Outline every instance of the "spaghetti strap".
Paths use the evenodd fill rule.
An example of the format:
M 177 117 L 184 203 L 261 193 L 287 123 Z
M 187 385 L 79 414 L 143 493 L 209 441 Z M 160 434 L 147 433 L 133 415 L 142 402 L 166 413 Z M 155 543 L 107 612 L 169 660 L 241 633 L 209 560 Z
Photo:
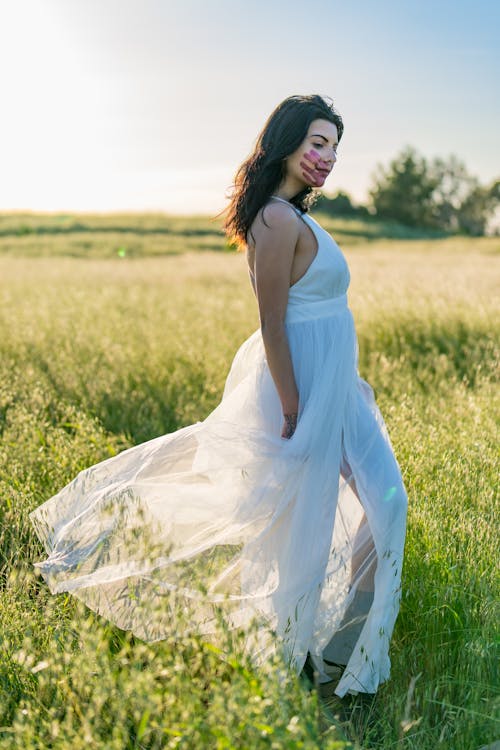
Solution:
M 280 197 L 275 195 L 271 195 L 270 197 L 281 201 L 287 204 L 293 208 L 295 212 L 299 215 L 300 218 L 304 217 L 303 216 L 302 212 L 293 204 L 289 201 Z

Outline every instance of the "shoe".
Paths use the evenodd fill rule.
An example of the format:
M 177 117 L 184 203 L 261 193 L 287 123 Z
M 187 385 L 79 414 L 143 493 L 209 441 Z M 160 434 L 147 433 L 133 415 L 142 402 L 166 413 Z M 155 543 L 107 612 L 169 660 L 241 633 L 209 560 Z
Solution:
M 328 660 L 323 658 L 324 665 L 324 670 L 326 674 L 327 674 L 337 681 L 341 678 L 344 671 L 346 665 L 342 665 Z
M 323 659 L 324 663 L 330 666 L 331 666 L 344 670 L 346 665 L 342 665 L 335 662 L 330 661 L 324 658 Z
M 327 682 L 319 683 L 318 686 L 318 690 L 321 698 L 329 698 L 334 697 L 340 700 L 339 696 L 335 695 L 335 689 L 338 684 L 338 679 L 332 679 Z

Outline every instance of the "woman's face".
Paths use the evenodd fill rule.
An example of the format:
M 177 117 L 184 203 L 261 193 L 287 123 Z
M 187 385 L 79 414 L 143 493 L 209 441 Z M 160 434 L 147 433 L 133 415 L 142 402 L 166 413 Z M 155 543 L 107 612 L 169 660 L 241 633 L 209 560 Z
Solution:
M 309 126 L 307 135 L 297 150 L 286 159 L 287 171 L 287 179 L 294 178 L 303 185 L 315 187 L 322 187 L 337 160 L 338 132 L 335 124 L 323 119 L 315 119 Z

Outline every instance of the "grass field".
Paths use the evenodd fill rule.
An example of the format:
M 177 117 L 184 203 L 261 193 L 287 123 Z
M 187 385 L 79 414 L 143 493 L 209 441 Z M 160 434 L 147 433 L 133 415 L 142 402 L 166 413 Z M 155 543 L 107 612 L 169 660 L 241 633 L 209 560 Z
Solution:
M 52 596 L 31 565 L 44 555 L 27 515 L 83 469 L 127 447 L 205 418 L 219 401 L 231 360 L 242 341 L 258 327 L 257 309 L 242 255 L 229 250 L 217 225 L 203 217 L 167 218 L 159 216 L 59 217 L 0 215 L 0 569 L 0 748 L 328 748 L 381 748 L 475 750 L 500 738 L 495 646 L 498 615 L 498 430 L 499 238 L 423 237 L 372 223 L 323 221 L 346 253 L 352 276 L 349 298 L 359 337 L 361 375 L 373 385 L 410 495 L 401 609 L 391 646 L 392 676 L 371 701 L 346 704 L 324 700 L 292 676 L 284 687 L 272 673 L 255 673 L 234 647 L 234 657 L 225 663 L 201 638 L 183 635 L 181 621 L 168 640 L 146 645 L 108 624 L 69 595 Z

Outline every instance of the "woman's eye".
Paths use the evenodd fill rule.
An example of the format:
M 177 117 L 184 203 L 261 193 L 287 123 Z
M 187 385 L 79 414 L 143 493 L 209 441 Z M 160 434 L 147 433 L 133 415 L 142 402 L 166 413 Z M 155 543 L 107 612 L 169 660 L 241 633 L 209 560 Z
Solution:
M 322 143 L 313 143 L 313 146 L 317 148 L 320 148 L 324 146 L 324 144 Z M 338 146 L 334 146 L 333 149 L 336 154 Z

